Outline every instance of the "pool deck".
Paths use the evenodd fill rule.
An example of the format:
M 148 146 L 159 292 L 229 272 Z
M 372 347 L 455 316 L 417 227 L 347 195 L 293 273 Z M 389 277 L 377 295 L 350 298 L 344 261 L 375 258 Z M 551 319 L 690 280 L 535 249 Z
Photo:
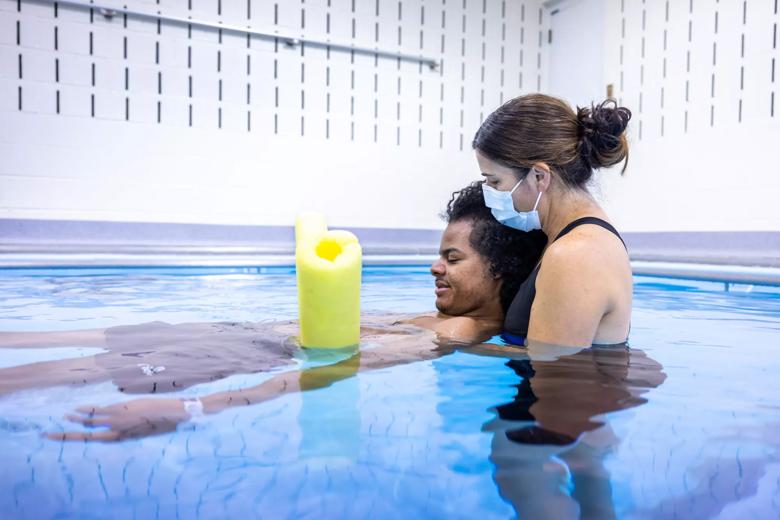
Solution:
M 290 226 L 250 226 L 74 221 L 52 221 L 25 219 L 0 219 L 0 268 L 85 267 L 229 267 L 282 266 L 294 264 L 294 229 Z M 627 232 L 622 235 L 627 243 L 635 275 L 640 275 L 757 284 L 780 285 L 780 232 Z M 362 241 L 365 265 L 429 265 L 436 257 L 441 230 L 424 229 L 350 228 Z

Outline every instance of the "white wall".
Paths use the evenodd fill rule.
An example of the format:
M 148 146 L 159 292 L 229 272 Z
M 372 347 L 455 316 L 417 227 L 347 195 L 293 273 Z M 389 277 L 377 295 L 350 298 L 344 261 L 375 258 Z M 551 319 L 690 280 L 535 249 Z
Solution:
M 40 1 L 0 0 L 0 218 L 16 218 L 273 225 L 291 224 L 296 213 L 310 208 L 326 212 L 334 226 L 440 228 L 439 213 L 451 192 L 479 175 L 469 144 L 481 120 L 502 101 L 519 94 L 546 89 L 546 15 L 540 1 L 498 0 L 380 0 L 250 1 L 251 13 L 247 13 L 247 0 L 192 0 L 190 10 L 187 0 L 138 1 L 127 3 L 133 8 L 285 31 L 432 56 L 443 63 L 437 72 L 413 63 L 356 54 L 353 64 L 348 53 L 308 47 L 291 49 L 254 37 L 224 32 L 220 42 L 216 31 L 174 25 L 149 21 L 118 17 L 108 20 L 96 12 L 58 5 Z
M 552 35 L 548 53 L 549 61 L 548 88 L 547 93 L 570 101 L 573 106 L 589 105 L 590 101 L 605 97 L 604 72 L 605 61 L 603 39 L 601 35 L 605 32 L 606 4 L 602 1 L 553 1 L 549 11 L 550 27 Z
M 775 0 L 574 0 L 558 4 L 559 12 L 552 16 L 553 44 L 550 55 L 550 90 L 565 96 L 572 104 L 586 105 L 593 99 L 593 75 L 601 71 L 601 90 L 597 100 L 605 97 L 607 84 L 614 84 L 616 97 L 634 113 L 629 132 L 631 154 L 628 170 L 622 178 L 615 169 L 600 174 L 600 192 L 607 210 L 623 231 L 780 231 L 780 87 L 780 44 L 778 4 Z M 594 49 L 591 38 L 602 42 L 602 55 Z M 572 76 L 567 78 L 554 72 L 571 68 Z M 556 31 L 556 27 L 578 26 L 580 30 Z M 584 74 L 581 90 L 571 87 L 579 84 L 578 74 Z M 583 72 L 585 62 L 595 65 Z

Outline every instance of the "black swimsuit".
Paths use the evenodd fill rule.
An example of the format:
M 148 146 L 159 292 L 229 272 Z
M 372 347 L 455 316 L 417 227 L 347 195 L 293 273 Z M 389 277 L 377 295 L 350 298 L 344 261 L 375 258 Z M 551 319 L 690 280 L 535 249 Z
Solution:
M 521 285 L 508 310 L 505 317 L 503 338 L 512 344 L 523 345 L 528 332 L 531 309 L 536 294 L 535 285 L 541 263 L 541 259 L 539 263 L 529 276 Z M 625 244 L 617 231 L 611 224 L 597 217 L 582 217 L 568 224 L 558 235 L 553 242 L 565 235 L 578 226 L 588 224 L 593 224 L 608 230 L 614 234 Z

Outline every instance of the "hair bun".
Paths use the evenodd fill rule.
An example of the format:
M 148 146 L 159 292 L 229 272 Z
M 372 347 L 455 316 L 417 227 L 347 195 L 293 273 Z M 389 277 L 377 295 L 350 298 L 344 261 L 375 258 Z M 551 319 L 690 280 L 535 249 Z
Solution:
M 577 117 L 579 124 L 579 138 L 578 151 L 581 157 L 593 168 L 610 167 L 626 159 L 628 155 L 628 148 L 625 133 L 628 123 L 631 118 L 631 111 L 624 107 L 619 107 L 614 99 L 608 99 L 604 102 L 590 107 L 577 108 Z

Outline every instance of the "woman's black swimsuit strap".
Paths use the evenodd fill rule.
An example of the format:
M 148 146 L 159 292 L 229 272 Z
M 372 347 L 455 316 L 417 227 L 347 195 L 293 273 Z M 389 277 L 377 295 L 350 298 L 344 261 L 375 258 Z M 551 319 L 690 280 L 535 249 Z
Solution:
M 613 233 L 621 242 L 626 247 L 625 243 L 617 230 L 609 223 L 604 220 L 597 217 L 587 216 L 575 220 L 566 225 L 557 236 L 553 242 L 567 234 L 575 228 L 581 225 L 588 224 L 596 225 L 605 229 Z
M 540 262 L 525 281 L 521 285 L 506 314 L 504 325 L 504 330 L 512 336 L 506 340 L 516 344 L 518 336 L 523 338 L 527 337 L 531 309 L 535 296 L 535 285 L 541 263 Z M 557 240 L 579 226 L 587 224 L 597 225 L 615 234 L 621 241 L 625 248 L 625 243 L 619 233 L 612 225 L 600 218 L 588 216 L 577 219 L 566 225 L 552 242 Z

